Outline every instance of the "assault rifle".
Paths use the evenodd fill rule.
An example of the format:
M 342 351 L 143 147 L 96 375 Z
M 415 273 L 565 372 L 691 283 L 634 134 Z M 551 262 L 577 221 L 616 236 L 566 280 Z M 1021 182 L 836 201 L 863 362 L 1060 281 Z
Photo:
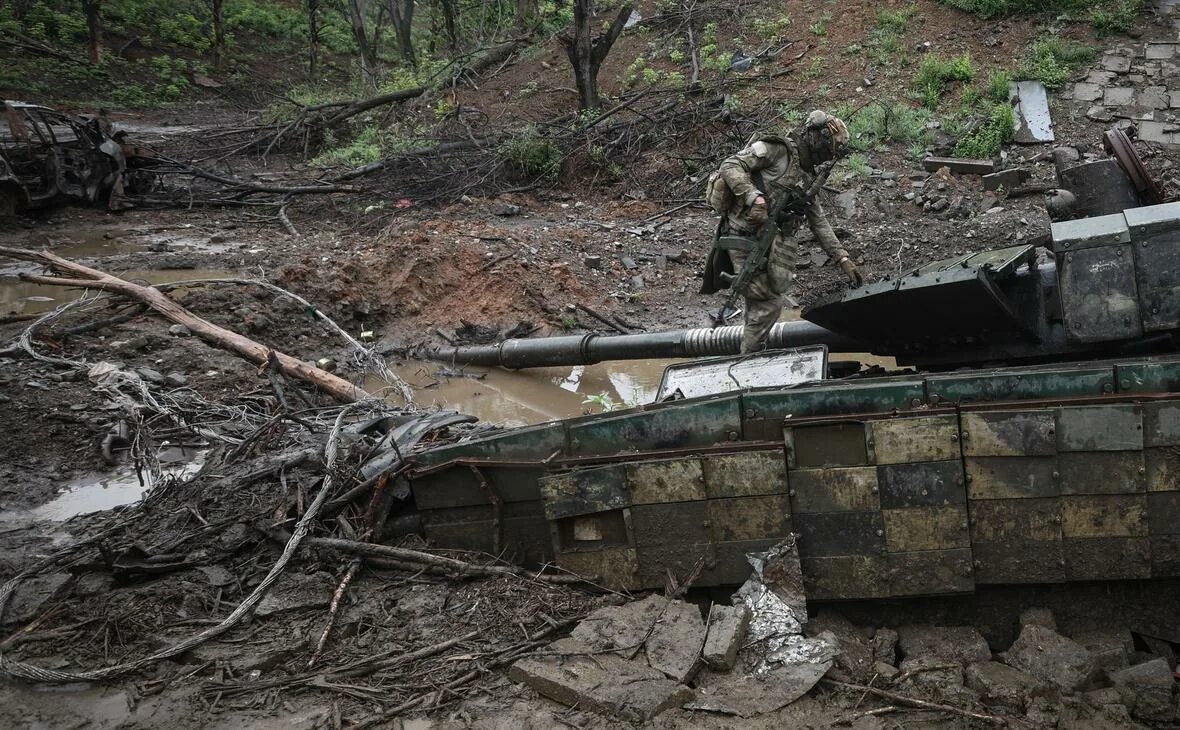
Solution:
M 770 249 L 780 229 L 780 221 L 787 215 L 803 215 L 807 207 L 823 187 L 834 164 L 834 159 L 820 165 L 810 186 L 803 190 L 792 188 L 784 191 L 774 208 L 768 211 L 768 218 L 757 239 L 744 236 L 728 235 L 719 235 L 716 246 L 722 248 L 749 252 L 740 272 L 736 275 L 721 274 L 722 278 L 728 283 L 730 291 L 725 302 L 717 314 L 713 316 L 714 326 L 721 326 L 736 313 L 736 301 L 754 276 L 765 268 Z

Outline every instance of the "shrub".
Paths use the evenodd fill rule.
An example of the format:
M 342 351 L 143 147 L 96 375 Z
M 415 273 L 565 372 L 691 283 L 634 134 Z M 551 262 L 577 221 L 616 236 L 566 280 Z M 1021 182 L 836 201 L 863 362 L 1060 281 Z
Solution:
M 1095 49 L 1084 44 L 1065 41 L 1058 38 L 1049 38 L 1033 44 L 1029 55 L 1017 67 L 1015 78 L 1041 81 L 1049 90 L 1062 86 L 1076 68 L 1091 61 L 1095 55 Z
M 1007 71 L 1003 70 L 992 71 L 987 80 L 987 97 L 993 102 L 999 103 L 1007 101 L 1009 94 L 1009 86 L 1013 76 Z
M 852 147 L 861 150 L 873 149 L 883 144 L 893 142 L 908 144 L 927 141 L 928 133 L 926 127 L 931 117 L 930 112 L 922 108 L 914 108 L 899 102 L 889 104 L 877 102 L 864 107 L 857 113 L 845 118 L 849 126 Z
M 997 155 L 1003 145 L 1011 140 L 1014 134 L 1015 114 L 1012 106 L 1007 103 L 997 103 L 992 106 L 987 120 L 970 133 L 958 141 L 953 151 L 954 156 L 981 159 L 989 159 Z
M 533 126 L 527 126 L 514 137 L 501 145 L 500 150 L 502 156 L 507 163 L 518 171 L 530 177 L 537 178 L 550 183 L 556 182 L 561 172 L 564 160 L 561 150 L 549 139 L 542 137 Z
M 1090 10 L 1088 20 L 1099 36 L 1104 36 L 1119 33 L 1128 33 L 1132 28 L 1136 18 L 1142 8 L 1142 0 L 1119 0 L 1111 6 L 1096 7 Z
M 937 107 L 946 84 L 958 81 L 970 81 L 974 75 L 973 65 L 969 54 L 962 54 L 952 58 L 944 58 L 934 55 L 927 55 L 923 60 L 913 80 L 926 107 L 933 109 Z

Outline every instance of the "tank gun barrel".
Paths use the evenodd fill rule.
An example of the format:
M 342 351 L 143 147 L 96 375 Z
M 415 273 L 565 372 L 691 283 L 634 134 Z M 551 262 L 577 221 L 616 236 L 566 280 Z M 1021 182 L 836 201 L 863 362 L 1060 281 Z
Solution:
M 510 339 L 494 345 L 442 347 L 428 353 L 432 359 L 466 365 L 500 366 L 512 369 L 552 366 L 586 365 L 604 361 L 657 358 L 681 358 L 740 354 L 742 326 L 711 327 L 662 332 L 620 335 L 591 334 L 532 339 Z M 806 320 L 776 323 L 769 336 L 767 346 L 772 349 L 789 348 L 823 344 L 833 351 L 856 352 L 866 350 L 864 343 L 839 335 Z

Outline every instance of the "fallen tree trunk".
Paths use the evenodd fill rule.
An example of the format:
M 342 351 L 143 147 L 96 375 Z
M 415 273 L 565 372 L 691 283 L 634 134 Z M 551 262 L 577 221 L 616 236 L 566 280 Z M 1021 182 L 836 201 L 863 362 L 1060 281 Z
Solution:
M 18 248 L 0 247 L 0 253 L 17 259 L 41 263 L 56 272 L 69 274 L 77 278 L 21 274 L 22 280 L 49 285 L 93 289 L 120 294 L 145 304 L 172 322 L 183 325 L 194 334 L 215 347 L 232 351 L 259 365 L 266 364 L 271 349 L 247 337 L 209 322 L 193 314 L 154 287 L 142 286 L 68 260 L 46 251 L 36 252 Z M 310 383 L 342 402 L 348 403 L 370 397 L 366 391 L 309 363 L 280 352 L 273 351 L 285 373 Z

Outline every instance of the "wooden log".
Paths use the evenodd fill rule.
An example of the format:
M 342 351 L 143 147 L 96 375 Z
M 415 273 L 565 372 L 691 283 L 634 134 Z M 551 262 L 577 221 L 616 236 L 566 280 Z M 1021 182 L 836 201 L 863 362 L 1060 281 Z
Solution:
M 21 274 L 21 279 L 40 284 L 89 288 L 119 294 L 143 303 L 172 322 L 184 325 L 194 334 L 215 347 L 232 351 L 259 365 L 265 364 L 272 349 L 240 334 L 209 322 L 195 315 L 152 286 L 142 286 L 68 260 L 46 251 L 39 252 L 0 246 L 0 254 L 19 259 L 41 263 L 54 271 L 68 274 L 75 278 Z M 342 402 L 348 403 L 371 397 L 367 392 L 343 379 L 318 368 L 313 364 L 273 350 L 285 373 L 310 383 Z

